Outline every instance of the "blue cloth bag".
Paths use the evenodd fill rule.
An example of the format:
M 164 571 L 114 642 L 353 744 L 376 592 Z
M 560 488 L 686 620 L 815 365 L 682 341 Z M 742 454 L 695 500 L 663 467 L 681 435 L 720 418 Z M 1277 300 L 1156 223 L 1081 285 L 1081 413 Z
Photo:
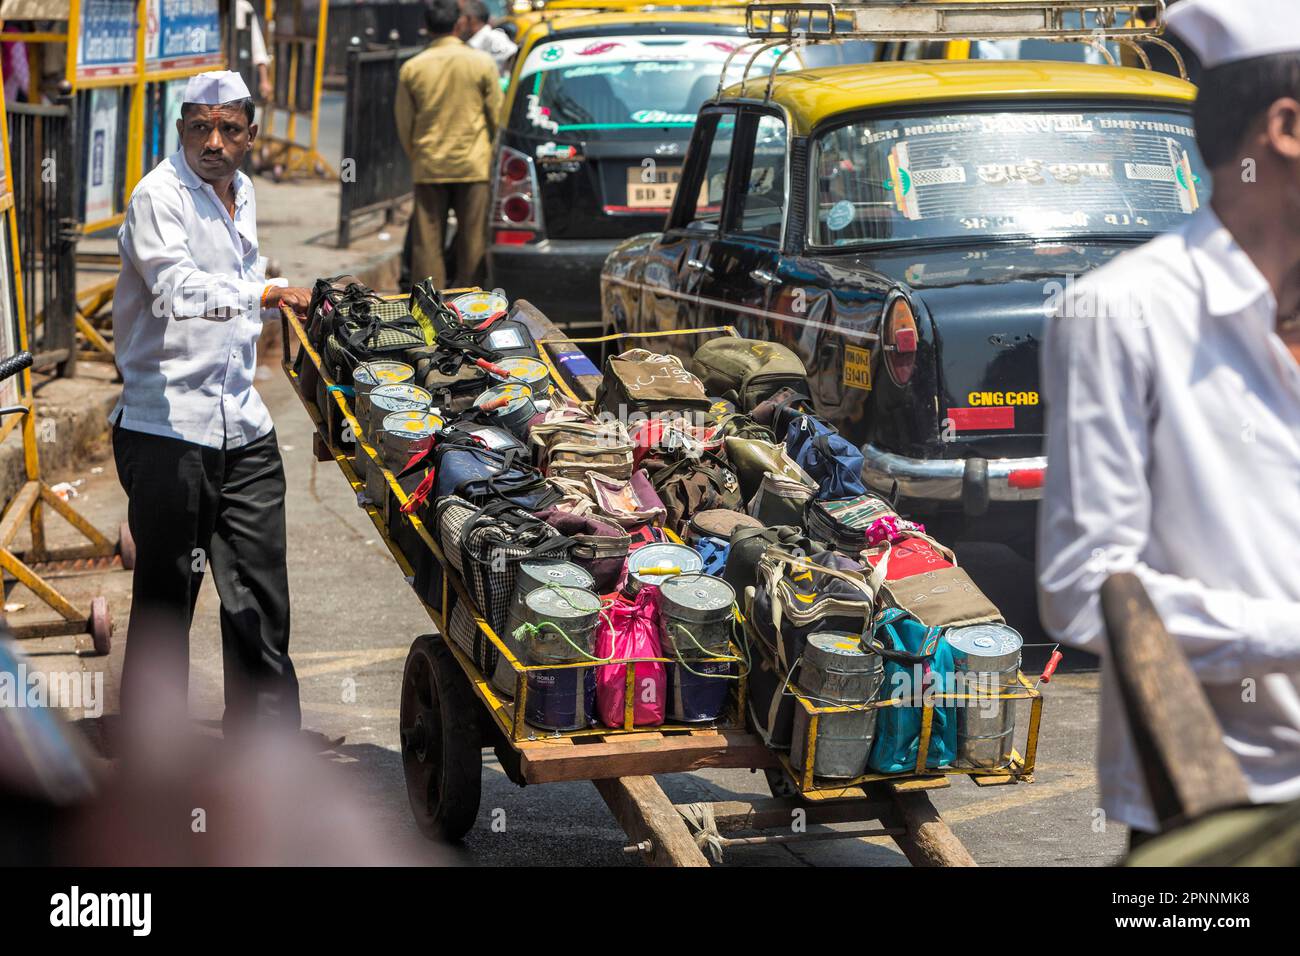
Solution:
M 927 627 L 908 612 L 899 608 L 886 608 L 877 614 L 871 626 L 871 637 L 863 639 L 863 650 L 873 650 L 884 658 L 884 683 L 880 693 L 881 699 L 895 698 L 920 703 L 932 693 L 936 695 L 952 690 L 954 667 L 952 651 L 938 627 Z M 911 771 L 917 767 L 923 706 L 886 706 L 878 708 L 875 736 L 868 763 L 875 772 L 892 773 Z M 934 706 L 926 767 L 931 768 L 947 767 L 956 758 L 956 706 Z
M 845 499 L 865 494 L 866 489 L 861 477 L 865 460 L 860 450 L 831 427 L 812 415 L 803 415 L 792 421 L 786 431 L 784 442 L 788 453 L 819 486 L 815 496 L 817 500 Z

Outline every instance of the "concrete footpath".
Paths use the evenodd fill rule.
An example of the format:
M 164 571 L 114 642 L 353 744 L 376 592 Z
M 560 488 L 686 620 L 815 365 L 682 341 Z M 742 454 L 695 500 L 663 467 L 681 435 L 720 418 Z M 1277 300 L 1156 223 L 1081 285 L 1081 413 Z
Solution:
M 413 637 L 431 630 L 430 622 L 334 464 L 314 461 L 310 422 L 271 355 L 258 373 L 258 387 L 273 413 L 288 480 L 289 568 L 293 609 L 293 655 L 301 682 L 305 726 L 346 740 L 332 759 L 341 782 L 350 781 L 374 827 L 374 839 L 401 858 L 446 863 L 447 856 L 422 840 L 410 819 L 399 751 L 397 722 L 402 664 Z M 1096 806 L 1093 760 L 1097 718 L 1097 676 L 1089 671 L 1059 674 L 1048 689 L 1036 783 L 981 789 L 961 778 L 932 798 L 979 862 L 988 865 L 1105 865 L 1124 849 L 1123 827 L 1103 827 Z M 461 862 L 483 864 L 632 865 L 636 861 L 622 851 L 626 839 L 589 782 L 519 788 L 507 781 L 490 752 L 486 754 L 480 820 L 456 856 Z M 403 239 L 400 228 L 347 254 L 318 241 L 332 230 L 331 186 L 320 184 L 273 184 L 259 178 L 257 185 L 264 253 L 281 260 L 284 273 L 295 283 L 347 271 L 391 254 Z M 130 602 L 130 575 L 120 570 L 62 577 L 58 584 L 77 603 L 101 593 L 108 597 L 117 626 L 113 652 L 106 658 L 76 658 L 69 637 L 24 642 L 24 649 L 41 667 L 53 671 L 100 670 L 106 675 L 110 711 L 114 711 Z M 53 469 L 52 479 L 79 480 L 73 502 L 101 529 L 115 529 L 125 515 L 125 502 L 105 443 L 89 442 Z M 190 708 L 195 722 L 218 721 L 221 713 L 221 661 L 217 598 L 210 582 L 204 582 L 191 639 Z M 907 865 L 888 839 L 854 840 L 729 851 L 728 865 Z M 662 784 L 676 803 L 767 795 L 764 777 L 740 769 L 665 776 Z M 100 420 L 114 390 L 108 382 L 87 380 L 47 386 L 52 396 L 68 385 L 86 389 L 97 405 L 83 414 Z M 1005 571 L 992 558 L 982 567 L 966 563 L 974 575 L 1024 579 L 1023 568 Z M 71 539 L 65 528 L 50 521 L 53 543 Z M 32 603 L 17 587 L 8 600 Z

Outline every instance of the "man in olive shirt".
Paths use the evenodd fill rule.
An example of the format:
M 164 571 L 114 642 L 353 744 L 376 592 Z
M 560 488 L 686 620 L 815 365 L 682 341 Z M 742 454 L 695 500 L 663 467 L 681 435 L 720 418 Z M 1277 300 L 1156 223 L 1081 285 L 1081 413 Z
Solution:
M 488 209 L 491 149 L 502 101 L 498 70 L 488 54 L 470 48 L 455 35 L 462 15 L 457 0 L 431 0 L 426 9 L 426 22 L 433 40 L 427 48 L 407 62 L 400 71 L 395 110 L 398 133 L 412 166 L 415 202 L 412 222 L 412 278 L 415 283 L 432 276 L 437 289 L 473 285 L 484 259 Z M 453 286 L 449 286 L 442 259 L 448 209 L 455 210 L 457 225 L 455 252 L 457 274 Z

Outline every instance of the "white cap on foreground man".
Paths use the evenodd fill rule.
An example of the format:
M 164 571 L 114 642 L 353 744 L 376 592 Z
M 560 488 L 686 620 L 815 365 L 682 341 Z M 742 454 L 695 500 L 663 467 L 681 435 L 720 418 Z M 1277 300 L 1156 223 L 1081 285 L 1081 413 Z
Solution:
M 116 359 L 123 381 L 122 394 L 110 417 L 117 471 L 128 496 L 128 520 L 137 548 L 132 607 L 122 679 L 122 714 L 128 730 L 159 687 L 151 674 L 166 674 L 167 690 L 184 698 L 188 667 L 188 633 L 203 573 L 210 564 L 220 599 L 226 705 L 224 724 L 228 736 L 257 723 L 297 732 L 300 720 L 297 680 L 288 654 L 289 604 L 285 553 L 284 474 L 271 417 L 253 385 L 263 320 L 276 317 L 281 304 L 303 312 L 311 299 L 308 290 L 268 282 L 258 243 L 253 185 L 239 169 L 256 137 L 253 102 L 241 76 L 222 70 L 190 78 L 177 123 L 180 148 L 140 180 L 130 198 L 117 236 L 122 265 L 113 302 Z
M 1169 23 L 1206 66 L 1194 108 L 1196 135 L 1213 196 L 1182 225 L 1080 280 L 1050 322 L 1041 354 L 1047 415 L 1047 473 L 1040 515 L 1038 568 L 1041 618 L 1054 637 L 1103 657 L 1098 765 L 1102 803 L 1108 819 L 1149 834 L 1159 830 L 1113 674 L 1099 608 L 1099 588 L 1112 572 L 1135 573 L 1202 684 L 1257 804 L 1300 799 L 1300 484 L 1300 4 L 1294 0 L 1183 0 L 1170 10 Z

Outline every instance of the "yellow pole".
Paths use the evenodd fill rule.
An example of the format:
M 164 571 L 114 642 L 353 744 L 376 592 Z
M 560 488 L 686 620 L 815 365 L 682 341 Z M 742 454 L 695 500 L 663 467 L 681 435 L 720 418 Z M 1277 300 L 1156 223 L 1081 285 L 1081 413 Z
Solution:
M 80 34 L 80 0 L 70 0 L 69 15 L 67 27 L 67 37 L 65 71 L 66 78 L 75 90 L 77 81 L 77 64 Z
M 5 213 L 8 225 L 12 255 L 10 266 L 14 290 L 15 318 L 18 330 L 17 345 L 19 352 L 29 349 L 25 317 L 25 297 L 22 276 L 16 215 L 12 201 Z M 36 480 L 39 476 L 39 467 L 33 410 L 24 417 L 23 427 L 24 459 L 27 480 Z M 4 105 L 0 101 L 0 141 L 3 145 L 3 164 L 5 180 L 8 189 L 12 191 L 14 179 L 12 171 L 9 140 Z M 30 369 L 25 369 L 20 376 L 20 397 L 29 407 L 33 407 Z
M 131 193 L 143 174 L 144 110 L 145 106 L 145 61 L 146 45 L 145 41 L 148 12 L 148 0 L 137 0 L 136 74 L 129 87 L 130 103 L 125 181 L 123 190 L 124 200 L 129 199 Z
M 310 147 L 313 157 L 317 151 L 321 92 L 323 81 L 323 68 L 326 50 L 328 7 L 328 0 L 319 0 L 320 4 L 314 65 L 313 91 L 310 139 Z

